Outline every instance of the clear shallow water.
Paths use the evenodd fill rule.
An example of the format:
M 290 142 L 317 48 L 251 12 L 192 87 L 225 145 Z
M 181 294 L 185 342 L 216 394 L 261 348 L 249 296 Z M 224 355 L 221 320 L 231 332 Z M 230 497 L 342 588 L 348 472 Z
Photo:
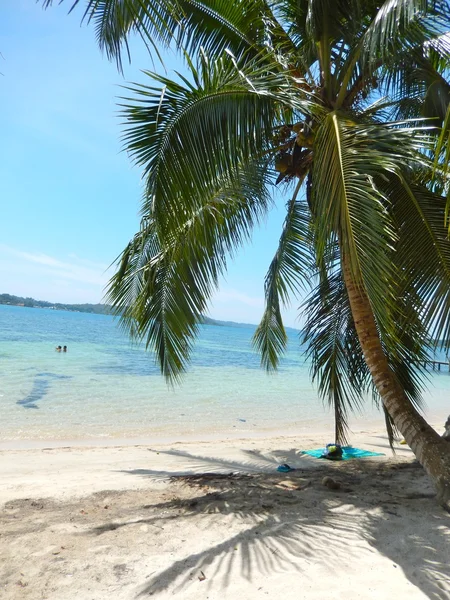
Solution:
M 258 356 L 251 347 L 252 328 L 202 327 L 190 369 L 180 386 L 170 390 L 160 375 L 151 354 L 131 344 L 109 316 L 4 306 L 0 306 L 0 443 L 23 440 L 87 440 L 125 438 L 166 438 L 262 435 L 267 432 L 282 431 L 297 433 L 333 427 L 332 416 L 319 399 L 310 381 L 309 366 L 304 360 L 297 338 L 292 337 L 289 349 L 278 374 L 269 376 L 260 369 Z M 449 412 L 450 376 L 446 371 L 431 374 L 431 383 L 425 396 L 429 418 L 439 422 Z M 363 420 L 379 420 L 379 414 L 368 401 Z M 54 352 L 57 345 L 68 345 L 68 354 Z

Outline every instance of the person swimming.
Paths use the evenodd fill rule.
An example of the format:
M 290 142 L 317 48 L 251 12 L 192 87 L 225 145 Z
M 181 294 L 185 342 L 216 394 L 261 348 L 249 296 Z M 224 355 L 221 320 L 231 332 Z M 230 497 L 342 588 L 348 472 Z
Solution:
M 58 352 L 61 352 L 62 348 L 61 346 L 58 346 L 54 349 Z
M 64 346 L 63 348 L 63 352 L 67 352 L 67 346 Z

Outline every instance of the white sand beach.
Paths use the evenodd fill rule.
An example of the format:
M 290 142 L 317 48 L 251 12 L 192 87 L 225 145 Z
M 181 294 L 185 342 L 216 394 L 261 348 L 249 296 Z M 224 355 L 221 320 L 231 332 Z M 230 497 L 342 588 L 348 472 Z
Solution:
M 1 506 L 0 547 L 0 598 L 19 600 L 129 600 L 150 597 L 200 600 L 275 598 L 354 600 L 402 598 L 410 600 L 450 598 L 450 517 L 436 504 L 431 486 L 409 449 L 401 445 L 393 458 L 382 431 L 355 432 L 351 439 L 353 446 L 383 452 L 385 456 L 334 463 L 300 455 L 302 450 L 323 446 L 323 436 L 283 437 L 133 446 L 59 447 L 2 450 L 0 454 Z M 276 471 L 277 465 L 286 462 L 297 470 L 285 475 Z M 322 483 L 327 475 L 341 486 L 335 491 Z

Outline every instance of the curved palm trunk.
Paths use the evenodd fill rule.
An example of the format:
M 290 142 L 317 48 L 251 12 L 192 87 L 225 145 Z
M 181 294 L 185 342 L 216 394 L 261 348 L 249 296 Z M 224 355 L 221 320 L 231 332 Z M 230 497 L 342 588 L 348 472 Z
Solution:
M 355 326 L 365 359 L 377 390 L 388 413 L 418 459 L 432 480 L 436 488 L 438 500 L 443 507 L 450 511 L 450 444 L 442 438 L 425 420 L 412 405 L 396 378 L 389 365 L 381 343 L 372 309 L 365 291 L 356 285 L 347 260 L 343 255 L 342 262 L 344 278 Z

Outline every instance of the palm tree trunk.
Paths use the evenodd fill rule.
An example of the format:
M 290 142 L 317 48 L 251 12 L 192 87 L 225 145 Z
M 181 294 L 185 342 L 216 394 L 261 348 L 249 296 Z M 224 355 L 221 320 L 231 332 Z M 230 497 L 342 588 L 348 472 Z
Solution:
M 438 500 L 443 507 L 450 512 L 450 444 L 442 438 L 425 420 L 412 405 L 390 367 L 382 346 L 371 305 L 365 290 L 356 284 L 347 258 L 343 255 L 342 262 L 344 278 L 355 326 L 365 359 L 377 390 L 387 411 L 398 429 L 432 480 L 436 488 Z

